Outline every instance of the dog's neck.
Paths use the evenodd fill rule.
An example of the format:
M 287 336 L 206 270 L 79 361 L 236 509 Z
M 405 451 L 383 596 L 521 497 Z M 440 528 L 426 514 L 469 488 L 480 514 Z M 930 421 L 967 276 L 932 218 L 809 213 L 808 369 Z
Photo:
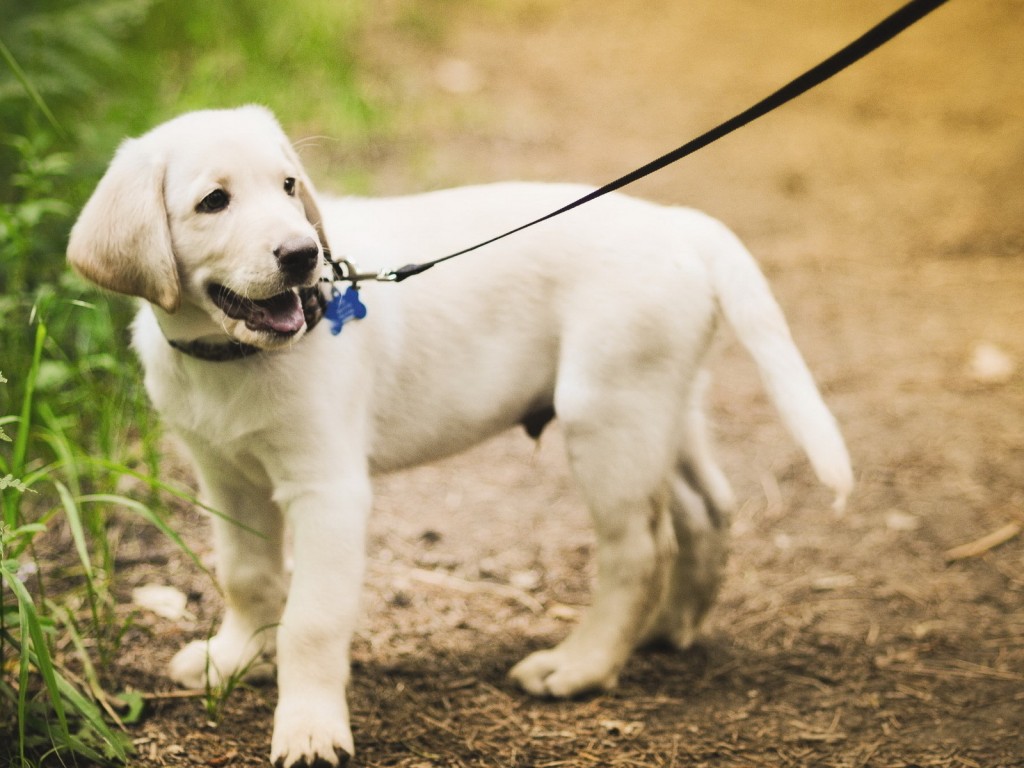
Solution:
M 258 347 L 227 338 L 220 341 L 210 341 L 203 339 L 197 339 L 186 341 L 168 340 L 171 347 L 188 356 L 201 360 L 211 362 L 224 362 L 242 359 L 263 351 Z
M 224 362 L 243 359 L 252 355 L 266 351 L 256 346 L 238 341 L 213 324 L 209 316 L 197 307 L 185 305 L 172 315 L 155 308 L 156 318 L 163 334 L 172 348 L 190 357 L 209 362 Z M 323 317 L 326 300 L 319 286 L 300 289 L 299 293 L 304 313 L 307 333 L 313 329 Z

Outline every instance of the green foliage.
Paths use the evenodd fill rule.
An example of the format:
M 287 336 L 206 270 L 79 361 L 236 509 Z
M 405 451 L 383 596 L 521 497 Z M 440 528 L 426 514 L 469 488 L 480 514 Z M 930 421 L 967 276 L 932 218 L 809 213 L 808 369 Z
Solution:
M 13 489 L 22 492 L 26 492 L 31 490 L 21 481 L 9 474 L 3 477 L 0 477 L 0 490 Z
M 34 312 L 43 312 L 50 325 L 51 353 L 39 373 L 43 391 L 55 392 L 63 382 L 52 375 L 62 365 L 69 376 L 86 358 L 88 371 L 94 367 L 97 346 L 108 352 L 125 346 L 97 311 L 83 323 L 84 312 L 78 303 L 88 290 L 83 284 L 68 277 L 63 256 L 67 230 L 89 181 L 81 178 L 71 159 L 80 146 L 69 116 L 82 114 L 102 81 L 116 73 L 118 42 L 132 25 L 142 21 L 153 0 L 103 0 L 96 2 L 61 0 L 0 0 L 0 57 L 6 65 L 0 67 L 0 171 L 0 241 L 0 344 L 9 374 L 27 370 L 34 343 L 30 320 Z M 103 412 L 96 391 L 78 391 L 77 400 L 85 407 L 86 427 Z M 24 376 L 15 376 L 9 398 L 24 403 Z M 127 307 L 122 303 L 119 320 L 127 319 Z M 0 391 L 0 408 L 9 400 Z M 106 393 L 111 382 L 98 382 Z
M 70 98 L 81 100 L 102 85 L 102 78 L 117 73 L 120 48 L 119 41 L 130 31 L 139 27 L 154 4 L 154 0 L 93 0 L 86 2 L 71 0 L 1 0 L 0 12 L 6 20 L 3 36 L 11 53 L 26 74 L 13 83 L 8 77 L 0 88 L 0 104 L 31 99 L 38 105 L 39 98 L 58 108 Z
M 0 122 L 6 135 L 37 137 L 45 132 L 66 143 L 74 139 L 70 116 L 80 114 L 106 81 L 118 76 L 120 39 L 143 21 L 155 0 L 34 0 L 28 4 L 21 0 L 0 0 L 0 18 L 5 19 L 0 34 L 0 57 L 6 66 L 0 67 Z M 16 153 L 0 152 L 0 174 L 7 178 L 19 160 Z
M 156 479 L 109 460 L 95 461 L 73 440 L 47 403 L 39 402 L 48 338 L 46 324 L 36 321 L 32 357 L 29 361 L 19 414 L 0 417 L 15 435 L 6 435 L 10 450 L 0 451 L 0 738 L 0 765 L 7 759 L 29 767 L 40 754 L 76 755 L 97 763 L 123 763 L 129 754 L 129 739 L 110 724 L 119 722 L 93 659 L 105 668 L 114 657 L 132 617 L 119 614 L 111 589 L 115 573 L 115 556 L 104 533 L 112 516 L 130 513 L 152 525 L 203 568 L 158 507 L 116 494 L 84 492 L 83 486 L 110 487 L 125 474 L 192 502 L 196 500 Z M 131 707 L 125 719 L 138 716 L 141 699 L 123 693 L 117 703 Z M 54 460 L 44 463 L 32 457 L 33 448 L 51 453 Z M 72 573 L 71 587 L 54 594 L 53 583 L 67 584 Z M 71 539 L 71 550 L 54 542 L 60 538 Z M 32 422 L 38 413 L 43 423 Z
M 18 159 L 8 178 L 8 201 L 0 205 L 0 246 L 9 257 L 0 268 L 0 284 L 3 288 L 3 297 L 0 301 L 0 312 L 9 311 L 17 301 L 16 297 L 29 296 L 36 287 L 55 281 L 59 275 L 60 264 L 53 259 L 35 259 L 30 257 L 53 251 L 60 247 L 60 233 L 48 224 L 65 221 L 71 215 L 71 206 L 59 197 L 59 186 L 68 173 L 69 157 L 67 153 L 51 151 L 50 136 L 42 132 L 33 136 L 9 136 L 4 143 Z
M 286 124 L 295 125 L 315 120 L 329 125 L 333 136 L 350 137 L 364 133 L 375 114 L 356 86 L 356 66 L 353 40 L 362 5 L 351 0 L 305 0 L 301 3 L 283 3 L 278 0 L 224 0 L 220 2 L 163 2 L 155 7 L 146 24 L 131 40 L 130 56 L 138 64 L 140 95 L 151 99 L 142 111 L 137 103 L 127 105 L 135 112 L 163 118 L 191 109 L 261 103 L 275 110 Z
M 39 514 L 23 502 L 27 492 L 37 493 L 33 486 L 51 482 L 69 522 L 78 556 L 86 574 L 85 588 L 97 625 L 99 617 L 95 607 L 102 599 L 78 508 L 66 487 L 56 477 L 61 467 L 59 463 L 34 468 L 27 459 L 28 436 L 36 380 L 46 333 L 44 324 L 37 325 L 35 352 L 30 366 L 20 415 L 15 419 L 6 416 L 3 421 L 17 424 L 16 436 L 7 440 L 13 447 L 10 455 L 0 455 L 0 473 L 6 473 L 0 485 L 0 499 L 3 515 L 0 524 L 0 733 L 16 733 L 16 738 L 3 740 L 0 757 L 13 765 L 31 766 L 34 754 L 77 755 L 99 763 L 124 762 L 128 757 L 129 739 L 110 728 L 99 706 L 103 694 L 97 685 L 90 694 L 83 691 L 68 672 L 56 649 L 58 637 L 72 633 L 66 624 L 64 633 L 56 619 L 63 609 L 65 617 L 73 615 L 47 599 L 39 564 L 34 558 L 37 539 L 46 533 L 56 511 Z M 82 666 L 91 669 L 87 654 L 81 649 Z M 34 576 L 36 583 L 35 593 L 27 584 Z
M 267 0 L 0 0 L 0 366 L 10 381 L 0 375 L 0 764 L 30 768 L 53 754 L 61 762 L 124 763 L 130 751 L 99 669 L 113 656 L 131 619 L 113 600 L 116 557 L 105 531 L 112 518 L 130 515 L 153 526 L 202 567 L 165 515 L 160 499 L 170 493 L 196 505 L 196 500 L 158 480 L 158 431 L 145 401 L 125 330 L 133 310 L 129 300 L 100 294 L 66 269 L 64 255 L 68 229 L 118 142 L 184 110 L 258 102 L 274 108 L 285 124 L 294 128 L 326 124 L 339 141 L 359 141 L 380 118 L 359 90 L 354 41 L 362 6 L 357 0 L 304 0 L 300 4 Z M 119 476 L 142 480 L 144 498 L 125 498 L 113 492 Z M 138 717 L 143 699 L 122 694 L 117 701 L 132 705 L 125 719 Z

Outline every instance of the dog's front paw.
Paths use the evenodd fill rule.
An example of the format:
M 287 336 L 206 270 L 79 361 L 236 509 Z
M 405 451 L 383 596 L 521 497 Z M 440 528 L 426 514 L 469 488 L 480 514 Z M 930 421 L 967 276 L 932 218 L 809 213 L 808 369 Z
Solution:
M 510 677 L 530 694 L 540 697 L 566 698 L 592 692 L 613 689 L 618 683 L 618 668 L 601 658 L 601 654 L 575 653 L 560 646 L 552 649 L 535 652 L 517 664 L 509 673 Z
M 346 766 L 354 752 L 354 743 L 346 714 L 332 707 L 317 707 L 308 703 L 301 706 L 283 704 L 278 705 L 272 739 L 271 760 L 276 768 L 329 768 Z
M 242 678 L 249 682 L 265 682 L 273 679 L 273 664 L 264 655 L 264 649 L 249 642 L 242 644 L 231 642 L 220 636 L 216 636 L 207 641 L 195 641 L 186 645 L 172 658 L 169 668 L 169 676 L 182 687 L 193 689 L 200 689 L 210 687 L 220 687 L 233 678 Z
M 169 676 L 182 687 L 192 689 L 205 688 L 208 682 L 207 671 L 209 666 L 208 659 L 208 643 L 204 641 L 193 641 L 185 646 L 172 658 L 169 668 Z

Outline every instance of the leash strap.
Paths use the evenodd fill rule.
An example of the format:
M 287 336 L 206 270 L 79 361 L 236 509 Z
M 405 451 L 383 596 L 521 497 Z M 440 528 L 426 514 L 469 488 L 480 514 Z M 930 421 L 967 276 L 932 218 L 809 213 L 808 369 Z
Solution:
M 838 52 L 739 114 L 674 150 L 631 172 L 548 214 L 484 241 L 434 260 L 416 264 L 409 264 L 394 270 L 364 275 L 349 275 L 348 279 L 369 279 L 398 282 L 427 270 L 435 265 L 476 250 L 555 217 L 635 182 L 678 161 L 787 103 L 824 82 L 880 47 L 946 2 L 948 0 L 911 0 L 908 3 Z

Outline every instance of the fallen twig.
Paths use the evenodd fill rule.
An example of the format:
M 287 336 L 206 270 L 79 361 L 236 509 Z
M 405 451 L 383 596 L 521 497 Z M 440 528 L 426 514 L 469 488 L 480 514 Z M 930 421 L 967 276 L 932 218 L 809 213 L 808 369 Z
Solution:
M 146 701 L 167 700 L 196 698 L 200 698 L 209 695 L 208 691 L 201 689 L 180 689 L 182 690 L 145 692 L 138 692 L 142 699 Z
M 912 663 L 907 664 L 895 663 L 886 668 L 893 671 L 938 678 L 951 677 L 976 680 L 980 679 L 999 680 L 1019 683 L 1024 682 L 1024 675 L 1009 671 L 1002 670 L 962 661 L 957 661 L 947 666 L 938 664 Z
M 945 557 L 948 562 L 980 556 L 1000 545 L 1009 541 L 1021 533 L 1022 527 L 1019 523 L 1011 522 L 994 531 L 971 542 L 946 550 Z

